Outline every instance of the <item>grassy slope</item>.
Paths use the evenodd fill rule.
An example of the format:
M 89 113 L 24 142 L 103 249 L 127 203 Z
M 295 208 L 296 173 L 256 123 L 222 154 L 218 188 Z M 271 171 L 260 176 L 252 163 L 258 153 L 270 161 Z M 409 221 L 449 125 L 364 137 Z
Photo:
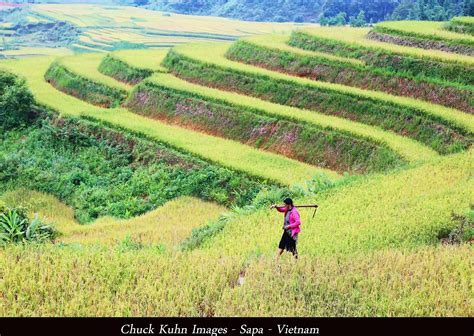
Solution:
M 434 151 L 410 139 L 366 125 L 341 118 L 326 115 L 312 111 L 279 105 L 248 96 L 205 87 L 187 82 L 168 74 L 157 74 L 148 80 L 158 84 L 178 90 L 182 90 L 197 94 L 214 99 L 219 99 L 234 105 L 260 109 L 268 114 L 306 122 L 323 127 L 328 127 L 361 137 L 370 139 L 387 145 L 406 159 L 410 161 L 420 161 L 438 156 Z
M 441 51 L 402 46 L 371 40 L 366 38 L 367 33 L 370 31 L 370 28 L 335 27 L 318 27 L 316 28 L 303 28 L 302 31 L 309 34 L 313 34 L 323 38 L 340 41 L 365 47 L 370 47 L 377 48 L 398 54 L 406 55 L 418 58 L 424 58 L 446 62 L 452 62 L 464 64 L 470 66 L 474 66 L 474 57 L 465 56 Z
M 103 58 L 103 54 L 91 54 L 86 58 L 82 55 L 66 58 L 62 60 L 62 64 L 75 73 L 83 77 L 91 79 L 93 81 L 112 87 L 116 87 L 131 88 L 131 86 L 123 83 L 101 73 L 97 69 Z M 405 155 L 405 147 L 409 148 L 414 145 L 410 140 L 406 141 L 403 137 L 398 137 L 390 133 L 381 131 L 377 129 L 371 132 L 370 127 L 365 125 L 358 125 L 362 131 L 361 134 L 357 134 L 358 128 L 354 123 L 342 119 L 340 122 L 348 125 L 343 129 L 347 132 L 371 139 L 375 139 L 380 142 L 385 143 L 395 143 L 396 149 Z M 249 98 L 248 104 L 238 104 L 242 101 L 247 100 L 247 96 L 235 95 L 225 92 L 216 91 L 213 97 L 218 98 L 226 94 L 231 97 L 230 102 L 234 104 L 243 105 L 252 108 L 260 105 L 258 99 Z M 159 83 L 166 81 L 175 83 L 174 89 L 182 90 L 186 87 L 198 87 L 197 85 L 190 84 L 170 75 L 157 73 L 154 81 Z M 322 115 L 319 117 L 323 122 L 314 122 L 319 118 L 313 118 L 313 123 L 325 127 L 332 127 L 337 129 L 337 117 L 335 124 L 329 121 L 324 124 L 324 119 L 329 120 L 332 118 Z M 424 155 L 423 150 L 427 153 L 431 153 L 428 149 L 422 148 L 422 150 L 412 154 L 413 160 L 418 160 Z M 284 111 L 281 106 L 273 104 L 273 111 Z M 275 113 L 270 109 L 268 114 L 284 115 L 288 116 L 289 114 L 284 112 L 280 113 Z M 337 175 L 332 171 L 321 167 L 321 171 L 327 172 L 330 175 Z M 198 88 L 206 96 L 205 92 L 209 89 L 202 87 Z M 154 58 L 154 53 L 144 53 L 150 58 Z M 159 53 L 158 57 L 164 57 L 163 53 Z M 272 105 L 263 101 L 263 105 Z M 297 115 L 299 111 L 295 110 L 294 114 Z M 366 136 L 373 133 L 373 137 Z M 387 142 L 385 138 L 389 139 Z
M 470 301 L 473 254 L 471 246 L 449 247 L 428 247 L 423 245 L 437 243 L 436 234 L 441 227 L 448 227 L 450 211 L 463 212 L 474 199 L 471 171 L 474 167 L 473 151 L 439 159 L 429 164 L 387 176 L 379 176 L 337 189 L 319 200 L 320 208 L 315 220 L 311 221 L 307 212 L 303 212 L 303 232 L 300 238 L 300 260 L 295 266 L 286 255 L 277 268 L 272 255 L 280 234 L 281 214 L 264 210 L 250 216 L 238 217 L 227 225 L 223 232 L 202 249 L 186 253 L 159 252 L 149 248 L 119 252 L 113 247 L 48 246 L 28 247 L 11 246 L 0 251 L 0 265 L 3 280 L 0 287 L 0 316 L 247 316 L 473 316 Z M 246 266 L 244 286 L 236 286 L 238 274 Z M 38 206 L 57 212 L 58 204 L 46 205 L 39 202 Z M 101 240 L 100 231 L 94 232 Z
M 98 67 L 103 58 L 106 54 L 91 53 L 79 55 L 70 56 L 60 59 L 60 63 L 73 72 L 82 76 L 83 77 L 99 83 L 104 84 L 110 87 L 128 91 L 131 89 L 131 86 L 123 82 L 117 81 L 110 77 L 103 74 L 98 71 Z
M 381 92 L 365 90 L 360 89 L 337 84 L 315 81 L 268 70 L 249 65 L 231 61 L 225 58 L 225 53 L 231 44 L 226 43 L 204 43 L 200 44 L 194 44 L 175 47 L 173 50 L 178 53 L 205 63 L 219 66 L 245 72 L 265 75 L 273 78 L 293 81 L 299 84 L 304 85 L 326 88 L 341 92 L 345 92 L 382 101 L 386 101 L 419 109 L 425 113 L 435 115 L 445 119 L 469 131 L 474 133 L 474 116 L 462 112 L 454 109 L 421 101 L 416 99 L 391 95 Z
M 129 236 L 134 240 L 147 244 L 162 244 L 168 247 L 173 247 L 190 235 L 193 228 L 206 224 L 209 220 L 214 219 L 221 213 L 227 210 L 223 207 L 215 204 L 190 197 L 182 197 L 168 202 L 164 205 L 143 215 L 127 220 L 121 220 L 109 217 L 103 217 L 90 224 L 82 225 L 75 220 L 73 209 L 68 207 L 52 196 L 37 192 L 22 189 L 4 194 L 0 197 L 6 204 L 26 206 L 32 213 L 36 213 L 48 223 L 55 225 L 62 235 L 57 240 L 66 243 L 95 244 L 113 245 Z
M 385 175 L 373 175 L 315 198 L 298 200 L 297 203 L 318 203 L 319 207 L 316 216 L 312 219 L 312 210 L 302 209 L 302 232 L 300 236 L 299 248 L 300 254 L 318 256 L 345 255 L 389 248 L 414 248 L 428 244 L 438 244 L 438 233 L 451 229 L 454 224 L 450 219 L 452 211 L 464 215 L 474 201 L 474 180 L 471 175 L 474 168 L 474 150 L 468 152 L 447 156 L 419 166 Z M 209 252 L 229 255 L 242 254 L 247 255 L 263 253 L 272 253 L 281 235 L 282 216 L 275 211 L 262 210 L 256 213 L 229 223 L 219 236 L 209 242 Z
M 48 58 L 0 62 L 0 67 L 24 77 L 38 102 L 58 111 L 63 115 L 88 117 L 112 124 L 116 127 L 120 127 L 172 145 L 204 158 L 218 163 L 224 166 L 243 171 L 252 175 L 270 179 L 288 185 L 308 180 L 321 171 L 334 178 L 338 178 L 335 173 L 308 165 L 273 154 L 251 148 L 234 141 L 230 141 L 169 125 L 142 117 L 121 108 L 111 109 L 100 108 L 86 103 L 76 98 L 62 93 L 44 81 L 43 75 L 53 60 Z

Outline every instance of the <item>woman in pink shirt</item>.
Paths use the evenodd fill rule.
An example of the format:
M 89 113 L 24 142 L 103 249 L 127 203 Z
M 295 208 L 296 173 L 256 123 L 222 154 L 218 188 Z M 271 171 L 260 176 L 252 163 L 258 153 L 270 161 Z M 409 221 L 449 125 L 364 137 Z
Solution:
M 293 202 L 291 198 L 286 198 L 284 201 L 285 206 L 281 207 L 274 205 L 271 206 L 272 210 L 274 207 L 277 211 L 285 213 L 284 217 L 283 234 L 278 247 L 277 260 L 285 250 L 292 253 L 295 258 L 298 259 L 298 254 L 296 246 L 300 229 L 301 222 L 299 213 L 293 205 Z

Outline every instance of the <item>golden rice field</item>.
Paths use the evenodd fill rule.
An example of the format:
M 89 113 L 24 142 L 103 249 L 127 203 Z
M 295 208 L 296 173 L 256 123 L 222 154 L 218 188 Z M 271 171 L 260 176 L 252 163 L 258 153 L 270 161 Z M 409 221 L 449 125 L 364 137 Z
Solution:
M 30 23 L 47 22 L 47 18 L 60 21 L 65 21 L 79 27 L 81 31 L 78 41 L 65 48 L 49 48 L 55 51 L 45 48 L 36 48 L 34 53 L 27 47 L 0 53 L 8 57 L 21 57 L 41 55 L 52 55 L 60 53 L 64 55 L 72 53 L 103 52 L 131 48 L 165 48 L 194 41 L 225 41 L 234 40 L 242 36 L 285 31 L 294 29 L 298 25 L 289 23 L 270 23 L 250 22 L 214 17 L 195 16 L 165 13 L 136 7 L 118 6 L 109 6 L 86 4 L 38 4 L 29 6 L 38 17 L 29 15 L 28 19 Z
M 206 64 L 213 65 L 228 69 L 267 76 L 273 79 L 279 79 L 291 81 L 299 84 L 317 88 L 326 88 L 345 93 L 350 93 L 360 96 L 398 104 L 419 109 L 428 114 L 431 114 L 450 121 L 471 132 L 474 132 L 474 116 L 455 109 L 407 97 L 396 96 L 379 91 L 365 90 L 344 85 L 312 80 L 305 78 L 293 76 L 238 62 L 231 61 L 224 56 L 231 45 L 228 43 L 201 43 L 199 44 L 190 44 L 176 47 L 172 50 L 177 53 Z M 321 27 L 322 30 L 327 27 Z M 278 47 L 278 43 L 274 46 Z
M 170 49 L 125 50 L 117 51 L 103 49 L 121 39 L 135 39 L 125 29 L 176 32 L 180 44 L 187 39 L 213 39 L 217 33 L 234 37 L 259 33 L 269 35 L 244 37 L 248 43 L 301 56 L 315 56 L 351 66 L 364 66 L 363 61 L 347 56 L 305 50 L 288 45 L 292 25 L 244 23 L 224 19 L 171 15 L 135 8 L 87 6 L 36 5 L 35 10 L 81 26 L 87 32 L 81 38 L 94 53 L 0 61 L 0 70 L 11 72 L 24 78 L 37 103 L 65 118 L 81 118 L 176 149 L 234 171 L 278 185 L 300 190 L 295 203 L 317 203 L 319 207 L 313 219 L 313 210 L 301 209 L 302 229 L 298 241 L 299 260 L 295 263 L 289 252 L 275 262 L 275 254 L 281 234 L 282 216 L 261 200 L 273 191 L 263 189 L 247 207 L 227 207 L 190 196 L 178 197 L 142 215 L 128 219 L 102 217 L 88 224 L 79 224 L 75 217 L 75 209 L 53 195 L 19 187 L 15 190 L 0 190 L 0 200 L 7 204 L 28 207 L 31 218 L 36 213 L 60 232 L 55 241 L 41 244 L 12 244 L 0 248 L 0 316 L 459 316 L 473 317 L 472 292 L 474 253 L 472 242 L 442 244 L 441 240 L 460 228 L 453 215 L 467 216 L 474 202 L 474 117 L 470 113 L 416 99 L 290 75 L 266 69 L 257 62 L 250 64 L 233 61 L 225 56 L 232 42 L 204 42 L 176 46 Z M 185 106 L 171 102 L 167 107 L 177 113 L 213 119 L 211 105 L 242 115 L 251 110 L 261 117 L 274 118 L 277 122 L 285 120 L 343 132 L 350 138 L 361 138 L 387 147 L 405 160 L 404 164 L 376 173 L 351 175 L 293 159 L 283 151 L 277 154 L 203 131 L 191 120 L 185 125 L 136 113 L 124 102 L 118 107 L 104 108 L 78 98 L 77 92 L 86 87 L 106 95 L 108 89 L 133 94 L 139 85 L 152 85 L 166 97 L 175 91 L 182 94 L 181 103 L 198 96 L 199 102 Z M 278 104 L 238 92 L 237 86 L 246 79 L 245 74 L 264 76 L 271 92 L 273 80 L 282 80 L 311 89 L 326 89 L 336 95 L 351 94 L 380 103 L 393 104 L 422 111 L 422 115 L 448 121 L 465 132 L 469 147 L 452 154 L 441 154 L 413 138 L 344 117 L 335 110 L 334 115 Z M 330 27 L 310 27 L 302 30 L 341 43 L 381 48 L 418 58 L 472 66 L 472 57 L 445 52 L 393 45 L 366 39 L 369 28 Z M 235 91 L 180 76 L 164 62 L 170 52 L 198 65 L 193 76 L 207 75 L 211 68 L 225 69 L 236 73 Z M 402 28 L 446 37 L 460 34 L 441 30 L 441 23 L 410 23 Z M 113 62 L 115 74 L 144 75 L 136 84 L 118 80 L 103 72 L 105 59 Z M 44 78 L 49 69 L 56 66 L 67 72 L 67 78 Z M 313 185 L 308 181 L 322 174 L 328 186 Z M 201 234 L 206 238 L 189 248 L 184 244 Z M 138 102 L 146 103 L 153 98 L 143 93 Z M 201 36 L 183 37 L 185 32 L 195 32 Z M 292 138 L 285 133 L 291 151 Z M 142 43 L 156 43 L 144 37 Z M 221 128 L 233 126 L 223 122 Z
M 386 28 L 391 30 L 394 32 L 404 33 L 408 36 L 412 35 L 415 36 L 430 38 L 431 37 L 439 38 L 453 42 L 459 42 L 474 43 L 474 37 L 467 34 L 462 34 L 449 31 L 445 29 L 446 22 L 434 22 L 427 21 L 423 22 L 415 21 L 388 21 L 377 24 L 378 27 Z
M 430 50 L 412 47 L 403 46 L 371 40 L 366 37 L 370 29 L 366 28 L 332 27 L 319 27 L 317 28 L 302 28 L 301 30 L 309 34 L 312 34 L 323 38 L 332 40 L 333 39 L 349 44 L 360 46 L 376 48 L 406 55 L 430 59 L 440 60 L 444 62 L 456 62 L 472 66 L 474 63 L 474 57 L 435 50 Z
M 155 210 L 129 220 L 118 220 L 111 217 L 103 217 L 88 225 L 79 224 L 74 217 L 74 210 L 60 202 L 57 198 L 50 195 L 24 189 L 20 189 L 15 191 L 6 193 L 0 197 L 8 205 L 19 205 L 27 207 L 32 214 L 38 214 L 48 223 L 54 223 L 61 234 L 57 241 L 64 243 L 77 243 L 87 245 L 101 244 L 114 245 L 123 240 L 129 238 L 147 245 L 161 245 L 170 250 L 191 234 L 193 228 L 204 225 L 208 221 L 215 219 L 227 209 L 212 203 L 189 197 L 183 197 L 169 202 Z

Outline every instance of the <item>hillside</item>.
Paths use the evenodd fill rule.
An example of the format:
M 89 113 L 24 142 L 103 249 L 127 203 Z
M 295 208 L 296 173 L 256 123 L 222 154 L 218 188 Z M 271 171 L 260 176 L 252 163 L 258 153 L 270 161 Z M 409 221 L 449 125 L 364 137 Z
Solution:
M 36 214 L 59 232 L 47 243 L 4 244 L 0 249 L 0 316 L 471 316 L 474 210 L 474 98 L 474 57 L 464 50 L 471 38 L 464 30 L 448 31 L 445 25 L 389 22 L 370 28 L 332 27 L 303 27 L 297 30 L 242 37 L 237 41 L 204 41 L 160 49 L 114 51 L 0 61 L 0 102 L 5 110 L 0 149 L 0 211 L 9 207 L 26 207 L 31 218 Z M 281 215 L 268 207 L 292 196 L 296 204 L 317 203 L 319 207 L 314 218 L 312 210 L 300 209 L 303 225 L 298 241 L 299 259 L 296 264 L 289 253 L 277 263 L 273 258 L 281 232 Z
M 268 33 L 291 29 L 297 26 L 291 23 L 273 23 L 246 22 L 216 17 L 208 17 L 173 14 L 149 10 L 137 7 L 90 4 L 35 4 L 4 9 L 0 8 L 0 31 L 4 38 L 0 45 L 0 55 L 7 58 L 24 57 L 92 52 L 107 52 L 124 49 L 165 48 L 193 41 L 231 41 L 243 36 Z

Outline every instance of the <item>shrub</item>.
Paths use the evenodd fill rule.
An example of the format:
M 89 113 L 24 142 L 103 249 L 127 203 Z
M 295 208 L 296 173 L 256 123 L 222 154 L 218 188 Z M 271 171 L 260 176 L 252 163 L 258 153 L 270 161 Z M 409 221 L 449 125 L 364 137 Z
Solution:
M 28 122 L 34 115 L 33 109 L 34 100 L 33 96 L 27 87 L 24 80 L 19 78 L 12 74 L 6 72 L 0 71 L 0 127 L 7 129 L 19 126 Z

